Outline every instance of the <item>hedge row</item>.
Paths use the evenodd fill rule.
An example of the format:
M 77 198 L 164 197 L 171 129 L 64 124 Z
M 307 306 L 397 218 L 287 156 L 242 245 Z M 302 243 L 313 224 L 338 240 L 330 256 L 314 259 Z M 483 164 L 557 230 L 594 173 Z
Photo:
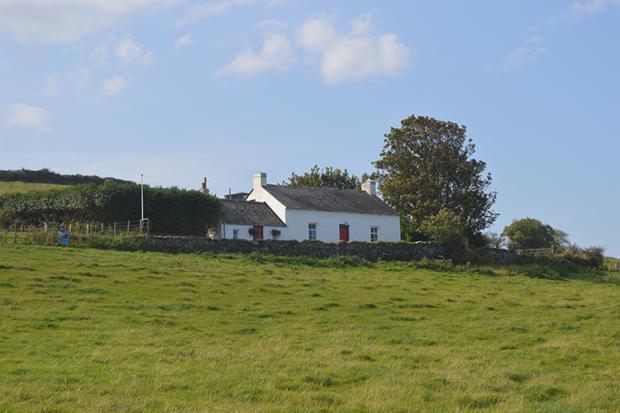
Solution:
M 46 191 L 10 195 L 0 202 L 0 225 L 6 226 L 17 223 L 29 225 L 39 225 L 44 222 L 66 223 L 73 222 L 103 222 L 108 223 L 140 220 L 140 186 L 132 183 L 117 183 L 109 182 L 99 185 L 90 184 Z M 218 203 L 215 198 L 197 191 L 174 188 L 153 188 L 145 186 L 144 191 L 145 217 L 149 218 L 151 231 L 159 234 L 200 235 L 204 236 L 216 221 L 218 210 Z

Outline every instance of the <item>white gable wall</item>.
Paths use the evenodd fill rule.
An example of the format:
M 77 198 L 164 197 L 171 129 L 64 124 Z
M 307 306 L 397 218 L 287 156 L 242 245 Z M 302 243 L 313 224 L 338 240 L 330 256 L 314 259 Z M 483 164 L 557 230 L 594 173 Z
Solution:
M 247 201 L 251 201 L 262 202 L 266 203 L 279 218 L 285 223 L 287 223 L 286 216 L 287 208 L 263 187 L 257 185 L 251 192 L 247 197 Z
M 378 226 L 379 241 L 400 241 L 400 218 L 397 216 L 318 211 L 286 209 L 287 220 L 286 223 L 288 228 L 287 239 L 304 240 L 309 239 L 308 224 L 312 223 L 316 224 L 317 236 L 317 240 L 325 242 L 335 242 L 339 241 L 339 226 L 342 224 L 349 224 L 349 241 L 370 241 L 371 226 Z

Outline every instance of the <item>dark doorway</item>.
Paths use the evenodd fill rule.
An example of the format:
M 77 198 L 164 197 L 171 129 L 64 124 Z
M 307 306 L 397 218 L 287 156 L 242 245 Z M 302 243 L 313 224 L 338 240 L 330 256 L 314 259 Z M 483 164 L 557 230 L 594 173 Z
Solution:
M 263 226 L 259 225 L 255 225 L 253 228 L 253 240 L 262 240 L 264 239 L 263 230 Z
M 339 237 L 340 241 L 349 241 L 349 225 L 345 224 L 340 224 L 339 229 Z

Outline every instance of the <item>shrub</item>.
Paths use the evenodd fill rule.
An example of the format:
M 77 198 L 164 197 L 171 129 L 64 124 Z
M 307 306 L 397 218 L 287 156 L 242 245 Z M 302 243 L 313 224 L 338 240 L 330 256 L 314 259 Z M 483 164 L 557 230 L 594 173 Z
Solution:
M 560 248 L 565 247 L 568 243 L 567 234 L 561 231 L 543 223 L 537 219 L 527 218 L 513 221 L 513 222 L 503 230 L 502 235 L 508 239 L 508 247 L 512 250 L 552 248 Z
M 468 242 L 466 235 L 467 226 L 460 216 L 446 209 L 442 209 L 439 213 L 424 220 L 421 226 L 422 232 L 426 235 L 433 241 L 440 245 L 446 246 L 452 250 L 467 248 Z
M 604 252 L 604 248 L 600 247 L 580 248 L 576 246 L 571 246 L 561 252 L 558 257 L 563 261 L 573 264 L 595 268 L 603 268 L 605 260 Z

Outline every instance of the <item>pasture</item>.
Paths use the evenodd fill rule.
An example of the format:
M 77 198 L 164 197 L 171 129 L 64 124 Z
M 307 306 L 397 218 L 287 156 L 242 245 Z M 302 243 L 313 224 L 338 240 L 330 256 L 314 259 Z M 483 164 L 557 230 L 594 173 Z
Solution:
M 234 256 L 174 255 L 2 244 L 0 251 L 0 406 L 1 412 L 292 412 L 620 412 L 620 278 L 619 274 L 587 273 L 561 278 L 540 278 L 535 267 L 522 274 L 518 269 L 427 269 L 406 263 L 342 264 L 338 262 Z
M 0 181 L 0 196 L 12 193 L 25 193 L 39 191 L 62 188 L 67 187 L 64 185 L 41 183 L 20 182 L 14 181 Z

